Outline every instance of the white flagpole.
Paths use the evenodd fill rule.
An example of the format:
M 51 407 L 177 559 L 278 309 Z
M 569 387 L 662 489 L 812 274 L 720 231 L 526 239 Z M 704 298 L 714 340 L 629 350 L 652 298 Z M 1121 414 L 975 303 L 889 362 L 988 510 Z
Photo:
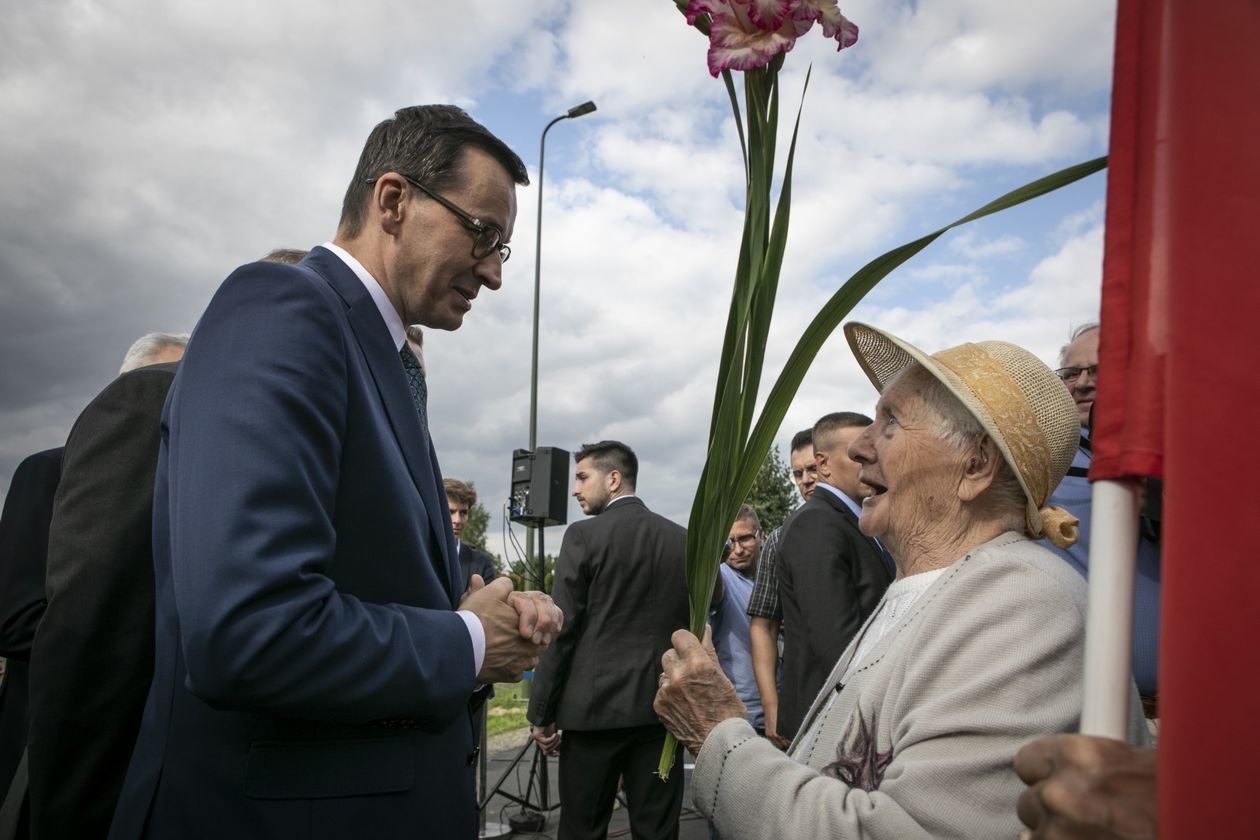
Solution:
M 1093 482 L 1088 582 L 1089 586 L 1084 671 L 1084 692 L 1081 730 L 1083 734 L 1127 740 L 1130 703 L 1135 570 L 1138 541 L 1139 482 L 1131 480 Z

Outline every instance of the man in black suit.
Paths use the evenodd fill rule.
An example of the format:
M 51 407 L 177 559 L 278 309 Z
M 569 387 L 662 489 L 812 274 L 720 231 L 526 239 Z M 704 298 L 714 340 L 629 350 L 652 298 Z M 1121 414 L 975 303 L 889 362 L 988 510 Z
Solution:
M 44 572 L 53 502 L 61 470 L 62 447 L 31 454 L 21 462 L 13 475 L 0 518 L 0 655 L 7 659 L 3 682 L 0 686 L 0 803 L 4 800 L 26 744 L 28 725 L 28 668 L 35 631 L 44 609 Z
M 872 420 L 855 412 L 839 412 L 824 416 L 813 427 L 813 441 L 818 472 L 818 485 L 811 499 L 784 523 L 778 558 L 784 635 L 782 684 L 780 688 L 777 733 L 791 739 L 840 655 L 893 580 L 879 544 L 859 531 L 860 502 L 869 492 L 858 480 L 859 465 L 848 457 L 848 447 Z
M 471 510 L 477 500 L 476 493 L 472 486 L 462 481 L 446 478 L 444 482 L 448 507 L 451 517 L 452 529 L 458 548 L 458 556 L 464 588 L 467 589 L 473 574 L 481 575 L 483 582 L 489 582 L 496 576 L 493 558 L 488 553 L 462 541 L 462 531 L 468 522 Z
M 152 542 L 152 502 L 162 408 L 178 364 L 173 362 L 141 367 L 118 377 L 93 400 L 76 421 L 67 443 L 62 482 L 54 511 L 48 556 L 46 611 L 35 638 L 31 668 L 30 791 L 32 836 L 43 838 L 102 838 L 106 835 L 132 750 L 152 675 L 154 612 Z
M 31 457 L 28 461 L 43 459 L 40 484 L 47 497 L 38 518 L 38 549 L 20 551 L 13 556 L 14 564 L 6 564 L 6 574 L 20 575 L 0 582 L 4 603 L 0 610 L 5 617 L 0 623 L 5 627 L 4 643 L 20 649 L 21 702 L 23 710 L 22 740 L 17 748 L 18 754 L 28 742 L 28 731 L 34 731 L 37 719 L 45 710 L 44 693 L 38 690 L 39 674 L 49 672 L 49 665 L 41 665 L 41 653 L 48 645 L 40 646 L 39 635 L 47 624 L 47 569 L 53 567 L 52 556 L 58 544 L 57 510 L 67 495 L 78 492 L 79 471 L 76 465 L 69 481 L 57 481 L 65 475 L 63 447 Z M 140 337 L 127 350 L 119 371 L 121 378 L 136 369 L 162 362 L 176 361 L 181 357 L 189 336 L 185 334 L 153 332 Z M 94 628 L 82 628 L 80 648 L 57 658 L 59 674 L 74 678 L 79 668 L 89 667 L 101 653 L 102 638 Z M 53 695 L 54 703 L 79 708 L 89 704 L 91 696 L 77 692 L 77 688 L 98 692 L 101 686 L 94 678 L 57 687 Z M 148 482 L 133 487 L 127 483 L 111 483 L 131 477 L 120 472 L 99 483 L 98 490 L 112 490 L 116 495 L 128 489 L 145 499 L 152 499 L 152 473 L 150 469 Z M 108 528 L 120 525 L 122 511 L 108 504 L 93 511 L 94 539 L 104 542 L 103 535 Z M 102 625 L 106 635 L 127 622 L 127 616 L 117 616 L 112 609 L 127 607 L 125 601 L 109 599 L 108 593 L 97 593 L 98 597 L 110 606 Z M 109 738 L 112 721 L 108 715 L 91 718 L 92 734 L 103 733 Z M 82 761 L 82 756 L 91 754 L 90 744 L 76 743 L 69 759 L 76 766 Z M 142 461 L 146 455 L 133 449 L 113 454 L 114 460 L 138 456 Z M 152 647 L 152 597 L 150 593 L 146 630 Z M 142 703 L 152 670 L 141 675 L 139 689 Z M 63 835 L 44 832 L 41 836 L 87 837 L 92 835 L 74 831 Z M 60 781 L 73 775 L 61 773 L 72 765 L 57 766 L 55 777 Z M 76 795 L 65 800 L 75 810 L 85 803 Z M 147 541 L 151 521 L 147 511 L 141 524 Z M 25 800 L 28 784 L 25 777 L 15 794 Z M 163 404 L 159 397 L 153 416 L 154 429 Z M 124 436 L 135 430 L 121 426 L 115 431 Z M 124 769 L 131 744 L 128 740 L 122 760 Z M 54 472 L 48 456 L 56 454 Z M 117 496 L 108 494 L 107 499 L 111 503 Z M 26 720 L 29 695 L 29 726 Z M 29 666 L 29 689 L 27 683 L 27 662 Z M 31 758 L 27 764 L 34 764 L 38 759 Z M 89 776 L 92 786 L 99 783 Z M 145 566 L 151 581 L 151 568 Z M 19 837 L 24 830 L 19 822 Z M 19 482 L 15 474 L 14 487 Z M 62 608 L 59 618 L 66 614 Z
M 537 743 L 551 754 L 559 747 L 560 838 L 605 838 L 619 779 L 623 777 L 632 834 L 636 838 L 677 838 L 684 774 L 674 772 L 666 783 L 655 775 L 666 733 L 653 710 L 661 657 L 670 647 L 670 634 L 688 623 L 688 601 L 685 577 L 686 529 L 652 512 L 634 495 L 638 463 L 630 448 L 614 440 L 585 445 L 575 453 L 576 475 L 573 495 L 591 519 L 570 525 L 555 566 L 553 597 L 566 616 L 565 627 L 538 664 L 528 715 Z

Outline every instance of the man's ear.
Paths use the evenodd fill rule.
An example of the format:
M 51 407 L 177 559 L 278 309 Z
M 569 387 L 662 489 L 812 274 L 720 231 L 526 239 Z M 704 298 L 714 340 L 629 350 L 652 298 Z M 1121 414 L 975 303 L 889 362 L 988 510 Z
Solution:
M 986 434 L 976 446 L 972 448 L 963 465 L 963 470 L 959 484 L 959 498 L 965 502 L 974 501 L 995 482 L 997 472 L 1002 463 L 1002 454 L 990 437 Z
M 613 469 L 608 472 L 606 476 L 607 487 L 610 493 L 616 493 L 621 489 L 622 483 L 622 477 L 619 470 Z
M 815 463 L 818 474 L 824 477 L 830 477 L 829 460 L 827 452 L 822 450 L 816 450 L 814 454 Z
M 397 235 L 407 212 L 406 200 L 407 190 L 406 180 L 396 173 L 390 172 L 379 177 L 375 182 L 369 208 L 369 218 L 375 220 L 388 235 Z

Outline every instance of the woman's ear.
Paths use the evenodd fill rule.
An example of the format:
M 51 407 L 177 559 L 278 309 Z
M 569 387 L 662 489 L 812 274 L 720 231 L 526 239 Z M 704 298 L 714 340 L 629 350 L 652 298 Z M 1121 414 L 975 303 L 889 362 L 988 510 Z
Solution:
M 1002 461 L 1002 455 L 991 438 L 985 434 L 967 456 L 959 486 L 960 499 L 965 502 L 973 501 L 993 484 Z

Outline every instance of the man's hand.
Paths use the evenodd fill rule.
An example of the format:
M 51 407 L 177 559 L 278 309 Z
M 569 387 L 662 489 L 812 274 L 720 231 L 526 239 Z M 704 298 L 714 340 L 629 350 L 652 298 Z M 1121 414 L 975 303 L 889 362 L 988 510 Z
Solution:
M 734 687 L 721 671 L 711 640 L 711 632 L 707 627 L 703 643 L 687 630 L 678 630 L 670 637 L 674 647 L 662 656 L 663 671 L 654 703 L 654 710 L 668 729 L 694 754 L 698 753 L 704 741 L 714 726 L 726 719 L 746 717 L 746 709 L 736 694 Z
M 564 618 L 562 611 L 547 594 L 537 591 L 514 592 L 509 595 L 508 602 L 518 613 L 520 635 L 545 649 L 562 629 Z
M 530 726 L 530 734 L 546 756 L 557 756 L 562 733 L 556 729 L 555 723 L 540 727 Z
M 1017 812 L 1021 821 L 1031 829 L 1020 836 L 1029 840 L 1145 840 L 1156 837 L 1156 753 L 1154 749 L 1139 749 L 1111 739 L 1077 735 L 1056 735 L 1035 741 L 1023 747 L 1015 757 L 1014 766 L 1019 777 L 1030 785 L 1018 801 Z
M 523 672 L 536 666 L 544 646 L 532 643 L 531 638 L 540 622 L 535 618 L 525 634 L 526 629 L 522 617 L 509 601 L 513 592 L 511 580 L 505 577 L 497 579 L 489 584 L 480 583 L 480 576 L 474 575 L 468 591 L 459 608 L 472 612 L 481 622 L 485 635 L 485 655 L 481 670 L 477 676 L 477 683 L 484 684 L 498 682 L 520 682 Z
M 508 602 L 516 611 L 519 617 L 519 631 L 522 638 L 527 639 L 545 649 L 563 627 L 564 614 L 548 594 L 536 591 L 512 592 L 508 595 Z M 460 605 L 461 609 L 469 596 L 485 587 L 486 583 L 478 573 L 470 576 L 468 588 L 461 598 Z M 494 580 L 507 579 L 505 575 Z

